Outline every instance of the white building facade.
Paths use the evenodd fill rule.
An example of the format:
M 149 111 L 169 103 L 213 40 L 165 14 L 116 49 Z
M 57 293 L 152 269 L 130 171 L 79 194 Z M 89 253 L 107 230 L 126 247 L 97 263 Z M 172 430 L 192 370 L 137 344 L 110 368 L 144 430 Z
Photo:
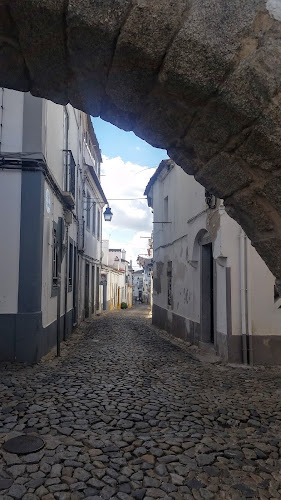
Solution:
M 0 95 L 2 105 L 0 117 L 1 124 L 0 217 L 1 238 L 0 245 L 0 360 L 36 362 L 57 343 L 59 349 L 60 340 L 67 338 L 76 324 L 101 309 L 99 290 L 101 262 L 102 227 L 102 210 L 107 201 L 99 182 L 101 155 L 97 140 L 89 117 L 69 105 L 65 107 L 30 95 L 1 88 Z
M 121 249 L 109 249 L 109 240 L 103 240 L 102 245 L 103 243 L 102 270 L 102 282 L 103 310 L 119 309 L 122 303 L 126 303 L 129 308 L 132 307 L 132 298 L 133 294 L 132 279 L 132 271 L 131 264 L 126 259 L 126 251 Z
M 179 337 L 196 344 L 201 342 L 213 345 L 217 353 L 226 361 L 235 363 L 264 364 L 281 364 L 281 300 L 275 289 L 275 279 L 238 224 L 227 215 L 222 201 L 210 196 L 203 187 L 170 160 L 162 162 L 148 184 L 145 192 L 149 206 L 153 208 L 154 216 L 153 323 Z

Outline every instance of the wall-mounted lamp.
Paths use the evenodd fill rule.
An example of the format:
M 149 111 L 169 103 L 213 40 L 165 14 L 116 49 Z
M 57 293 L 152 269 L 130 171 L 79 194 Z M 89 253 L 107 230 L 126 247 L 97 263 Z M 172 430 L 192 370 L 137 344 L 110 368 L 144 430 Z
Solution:
M 103 215 L 104 215 L 104 220 L 110 222 L 111 222 L 113 215 L 113 214 L 110 207 L 108 205 L 107 207 Z
M 207 206 L 211 209 L 215 209 L 217 205 L 217 198 L 211 193 L 207 190 L 205 190 L 205 199 Z

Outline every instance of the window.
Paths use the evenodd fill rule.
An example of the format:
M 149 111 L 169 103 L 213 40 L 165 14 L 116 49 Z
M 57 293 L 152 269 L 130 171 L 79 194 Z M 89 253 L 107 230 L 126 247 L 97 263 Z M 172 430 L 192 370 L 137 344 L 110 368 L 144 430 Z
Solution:
M 86 223 L 87 229 L 90 229 L 90 212 L 91 208 L 90 201 L 90 195 L 88 191 L 87 192 L 86 212 Z
M 163 218 L 163 222 L 168 222 L 168 196 L 164 198 L 164 209 Z
M 92 222 L 92 233 L 95 234 L 96 232 L 96 204 L 94 201 L 93 205 L 93 209 Z
M 172 261 L 169 261 L 167 265 L 167 291 L 168 305 L 171 306 L 172 306 Z
M 69 262 L 68 277 L 68 281 L 69 287 L 72 287 L 73 277 L 73 245 L 71 242 L 69 245 Z
M 57 230 L 55 227 L 53 230 L 53 243 L 52 262 L 52 285 L 53 287 L 57 287 L 58 283 L 58 247 L 57 234 Z
M 67 152 L 69 148 L 69 115 L 66 107 L 64 107 L 63 128 L 63 149 L 66 153 Z M 65 188 L 64 186 L 65 191 L 68 191 L 69 183 L 69 161 L 68 154 L 64 153 L 64 178 Z
M 101 227 L 101 213 L 99 209 L 98 208 L 97 215 L 97 239 L 100 239 Z

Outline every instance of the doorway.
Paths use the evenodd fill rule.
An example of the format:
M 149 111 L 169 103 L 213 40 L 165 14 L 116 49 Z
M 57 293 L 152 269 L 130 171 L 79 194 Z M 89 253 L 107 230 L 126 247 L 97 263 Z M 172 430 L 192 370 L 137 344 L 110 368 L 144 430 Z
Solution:
M 74 259 L 73 266 L 73 283 L 72 287 L 73 293 L 73 326 L 75 326 L 77 322 L 77 248 L 78 247 L 74 246 L 74 254 L 73 261 Z
M 92 314 L 95 314 L 95 266 L 92 266 L 92 276 L 91 280 L 92 286 L 91 285 L 92 295 L 92 305 Z
M 106 310 L 107 308 L 107 283 L 106 278 L 103 283 L 103 310 Z
M 89 264 L 85 264 L 85 305 L 84 303 L 85 311 L 85 318 L 88 318 L 89 316 Z
M 100 298 L 99 294 L 100 290 L 100 268 L 98 267 L 96 267 L 96 311 L 99 311 L 100 305 Z
M 214 343 L 214 273 L 213 268 L 214 264 L 213 259 L 213 252 L 212 243 L 201 244 L 201 341 L 208 343 Z

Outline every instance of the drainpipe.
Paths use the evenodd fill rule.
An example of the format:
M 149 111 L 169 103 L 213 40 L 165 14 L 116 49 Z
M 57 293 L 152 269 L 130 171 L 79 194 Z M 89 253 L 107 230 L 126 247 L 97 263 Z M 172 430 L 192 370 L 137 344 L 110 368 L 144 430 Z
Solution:
M 252 319 L 251 296 L 251 274 L 250 261 L 251 263 L 250 257 L 251 245 L 249 240 L 245 234 L 246 252 L 246 257 L 245 261 L 246 273 L 247 286 L 246 291 L 246 301 L 247 323 L 248 346 L 249 354 L 249 363 L 252 367 L 253 363 L 253 349 L 252 326 Z
M 67 308 L 68 288 L 68 235 L 69 229 L 67 224 L 66 227 L 66 236 L 65 255 L 65 293 L 64 300 L 65 304 L 64 319 L 64 327 L 63 338 L 64 342 L 66 340 L 67 320 Z
M 242 344 L 242 354 L 243 364 L 248 364 L 247 353 L 247 337 L 246 314 L 246 307 L 245 272 L 245 233 L 241 228 L 240 237 L 240 296 L 241 318 L 241 322 Z
M 57 282 L 57 356 L 60 357 L 61 351 L 60 345 L 61 327 L 60 317 L 61 303 L 61 273 L 62 253 L 63 229 L 63 220 L 60 216 L 58 219 L 58 268 L 57 273 L 58 271 Z

